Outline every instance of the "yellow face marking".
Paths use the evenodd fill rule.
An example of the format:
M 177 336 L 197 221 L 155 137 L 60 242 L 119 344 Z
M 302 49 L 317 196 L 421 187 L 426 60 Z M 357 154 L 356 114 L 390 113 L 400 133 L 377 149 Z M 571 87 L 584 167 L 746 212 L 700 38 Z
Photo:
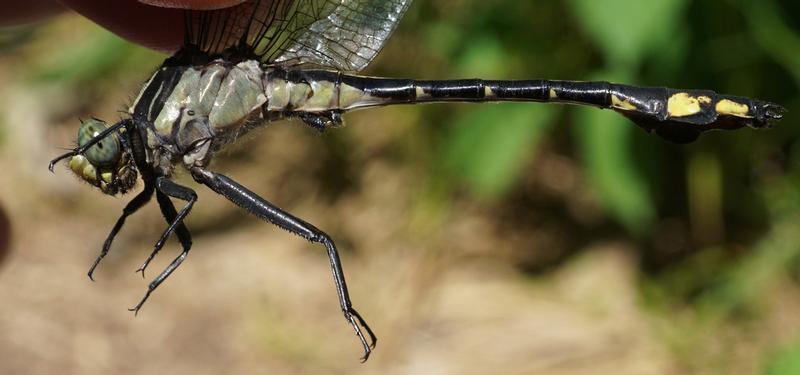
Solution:
M 110 172 L 105 172 L 101 173 L 101 179 L 106 183 L 110 184 L 112 181 L 112 173 Z
M 558 96 L 555 90 L 554 89 L 550 89 L 548 95 L 549 93 L 549 99 L 553 100 L 558 99 Z
M 690 96 L 688 93 L 683 92 L 675 94 L 669 98 L 667 106 L 668 114 L 673 117 L 683 117 L 693 115 L 701 111 L 700 102 L 698 98 Z
M 746 118 L 753 118 L 749 114 L 749 106 L 745 104 L 735 102 L 731 100 L 727 99 L 721 99 L 716 105 L 716 111 L 721 115 L 727 115 Z
M 97 175 L 96 170 L 92 164 L 82 155 L 77 155 L 72 157 L 69 163 L 69 166 L 74 173 L 81 178 L 90 183 L 95 184 Z
M 623 100 L 618 97 L 619 96 L 613 95 L 612 96 L 612 101 L 611 105 L 613 108 L 625 110 L 636 110 L 637 108 L 631 103 L 627 99 Z

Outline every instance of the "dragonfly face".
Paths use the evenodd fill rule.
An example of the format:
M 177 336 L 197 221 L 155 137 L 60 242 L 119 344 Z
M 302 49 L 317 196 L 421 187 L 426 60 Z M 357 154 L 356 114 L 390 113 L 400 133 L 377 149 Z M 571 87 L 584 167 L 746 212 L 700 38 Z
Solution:
M 721 95 L 709 90 L 680 90 L 665 88 L 647 88 L 604 82 L 533 80 L 507 81 L 474 79 L 445 81 L 381 78 L 354 75 L 374 59 L 410 5 L 412 0 L 252 0 L 224 10 L 185 13 L 186 45 L 155 72 L 130 108 L 129 118 L 110 126 L 96 119 L 82 122 L 78 138 L 79 147 L 53 160 L 49 165 L 70 157 L 70 168 L 79 176 L 109 195 L 130 190 L 139 172 L 145 188 L 129 202 L 105 242 L 101 253 L 88 273 L 90 277 L 127 218 L 155 196 L 168 226 L 139 270 L 143 271 L 173 233 L 178 237 L 184 251 L 152 281 L 143 299 L 131 310 L 138 311 L 149 296 L 185 259 L 193 242 L 184 221 L 197 199 L 197 193 L 172 181 L 173 168 L 179 165 L 188 170 L 194 179 L 259 218 L 314 243 L 323 244 L 328 255 L 342 313 L 359 338 L 367 358 L 375 344 L 375 336 L 350 301 L 337 248 L 328 234 L 283 210 L 224 175 L 206 169 L 214 153 L 248 131 L 275 119 L 296 117 L 320 132 L 342 123 L 342 112 L 366 107 L 429 102 L 475 102 L 518 101 L 579 104 L 612 110 L 625 116 L 644 129 L 676 142 L 690 142 L 703 132 L 716 129 L 763 128 L 782 117 L 783 108 L 775 104 L 739 96 Z M 170 198 L 187 202 L 177 211 Z
M 98 187 L 103 193 L 114 196 L 119 193 L 125 193 L 135 185 L 137 178 L 137 171 L 130 154 L 123 145 L 118 134 L 112 133 L 92 146 L 83 154 L 76 155 L 70 158 L 69 167 L 77 176 L 94 186 Z M 109 128 L 107 124 L 99 119 L 93 118 L 81 121 L 77 137 L 78 145 L 82 146 L 105 130 Z

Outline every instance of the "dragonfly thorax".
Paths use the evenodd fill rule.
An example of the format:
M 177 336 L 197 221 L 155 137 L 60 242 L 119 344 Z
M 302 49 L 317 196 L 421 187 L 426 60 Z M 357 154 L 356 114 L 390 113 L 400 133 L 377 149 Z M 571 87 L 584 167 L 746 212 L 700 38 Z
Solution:
M 175 164 L 182 164 L 187 168 L 206 166 L 214 151 L 219 150 L 246 132 L 271 120 L 287 117 L 298 117 L 316 127 L 326 127 L 339 124 L 341 111 L 381 103 L 384 99 L 371 97 L 361 90 L 341 81 L 343 75 L 337 71 L 289 69 L 266 65 L 254 60 L 248 60 L 233 64 L 222 60 L 215 60 L 205 65 L 195 66 L 164 66 L 157 71 L 142 90 L 130 111 L 133 120 L 142 132 L 147 151 L 147 162 L 161 171 L 160 175 L 170 175 Z
M 158 70 L 144 87 L 130 111 L 133 122 L 143 137 L 147 163 L 158 171 L 159 175 L 170 176 L 175 165 L 182 164 L 188 168 L 207 165 L 214 151 L 220 149 L 243 130 L 243 126 L 264 100 L 255 99 L 260 94 L 248 86 L 250 79 L 256 77 L 260 71 L 257 63 L 231 65 L 219 60 L 203 66 L 165 66 Z

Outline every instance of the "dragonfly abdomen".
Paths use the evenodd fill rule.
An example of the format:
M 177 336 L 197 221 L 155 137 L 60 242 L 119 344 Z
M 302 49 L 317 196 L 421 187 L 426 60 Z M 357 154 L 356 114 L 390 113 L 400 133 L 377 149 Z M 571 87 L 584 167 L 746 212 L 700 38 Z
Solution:
M 721 95 L 709 90 L 682 90 L 659 87 L 639 87 L 599 81 L 590 82 L 543 80 L 484 80 L 478 79 L 456 80 L 406 80 L 340 75 L 338 79 L 343 90 L 353 91 L 359 95 L 351 94 L 354 99 L 345 101 L 340 99 L 341 109 L 351 109 L 379 105 L 434 102 L 494 102 L 513 101 L 554 102 L 593 106 L 613 110 L 627 117 L 640 126 L 673 141 L 680 142 L 692 141 L 703 131 L 715 129 L 734 129 L 746 126 L 757 128 L 768 126 L 771 121 L 781 119 L 784 109 L 775 104 L 737 96 Z

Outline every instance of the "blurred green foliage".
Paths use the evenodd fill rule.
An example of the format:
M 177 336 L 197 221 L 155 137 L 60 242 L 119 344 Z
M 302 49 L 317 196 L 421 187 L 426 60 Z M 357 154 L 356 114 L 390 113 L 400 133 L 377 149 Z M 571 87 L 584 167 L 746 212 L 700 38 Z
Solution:
M 425 109 L 420 131 L 433 140 L 431 160 L 441 160 L 442 167 L 430 167 L 432 186 L 448 185 L 452 191 L 465 191 L 496 202 L 518 204 L 520 184 L 540 153 L 565 152 L 580 157 L 585 178 L 617 229 L 605 228 L 600 236 L 631 235 L 644 247 L 642 267 L 652 275 L 643 282 L 643 301 L 657 314 L 670 315 L 672 310 L 687 303 L 699 315 L 691 324 L 676 324 L 678 340 L 673 344 L 678 352 L 693 353 L 708 340 L 695 332 L 711 332 L 696 326 L 720 327 L 742 318 L 741 311 L 758 312 L 762 295 L 784 278 L 796 276 L 800 249 L 800 194 L 797 164 L 798 140 L 800 32 L 800 4 L 791 1 L 733 0 L 708 2 L 672 0 L 646 1 L 610 0 L 606 1 L 524 2 L 510 0 L 489 2 L 449 1 L 416 4 L 399 33 L 423 40 L 424 55 L 410 67 L 388 62 L 376 69 L 429 78 L 477 77 L 512 78 L 597 79 L 653 86 L 700 88 L 776 101 L 789 109 L 786 118 L 771 132 L 738 131 L 706 134 L 697 142 L 687 146 L 671 145 L 646 134 L 616 114 L 590 109 L 530 108 L 508 105 Z M 788 350 L 764 362 L 771 373 L 795 373 L 797 350 Z M 688 357 L 689 366 L 705 361 Z M 456 114 L 446 118 L 441 112 L 453 110 Z M 556 210 L 547 214 L 554 217 L 565 214 Z
M 412 131 L 396 139 L 401 160 L 420 165 L 421 199 L 436 200 L 436 215 L 447 218 L 454 193 L 471 194 L 485 206 L 543 211 L 540 199 L 551 199 L 542 214 L 576 232 L 570 247 L 583 246 L 580 237 L 590 232 L 599 238 L 627 238 L 641 246 L 642 268 L 648 276 L 642 283 L 642 301 L 656 315 L 669 317 L 673 310 L 688 306 L 698 315 L 695 322 L 674 327 L 683 341 L 675 344 L 677 351 L 688 351 L 707 342 L 693 332 L 699 324 L 718 327 L 759 311 L 759 297 L 780 280 L 795 278 L 800 268 L 800 98 L 800 3 L 789 0 L 728 0 L 712 1 L 660 0 L 642 1 L 622 0 L 518 1 L 439 0 L 415 2 L 385 51 L 369 69 L 368 74 L 435 79 L 477 77 L 493 79 L 598 79 L 642 85 L 713 89 L 717 92 L 755 97 L 780 103 L 790 111 L 772 131 L 743 130 L 705 134 L 694 144 L 683 146 L 669 144 L 640 130 L 620 116 L 606 111 L 523 104 L 419 106 L 407 109 L 417 121 Z M 129 45 L 112 34 L 87 29 L 69 49 L 55 50 L 35 63 L 29 74 L 32 81 L 67 81 L 78 92 L 96 96 L 117 77 L 135 74 L 143 80 L 163 56 Z M 598 201 L 604 215 L 600 223 L 584 220 L 583 213 L 567 210 L 571 196 L 532 199 L 530 184 L 525 181 L 543 154 L 568 155 L 576 159 L 591 199 Z M 771 374 L 800 372 L 800 349 L 794 344 L 765 358 L 764 369 Z
M 607 1 L 576 0 L 569 2 L 570 7 L 587 36 L 591 38 L 603 54 L 605 67 L 600 69 L 593 75 L 592 79 L 622 82 L 635 80 L 636 75 L 631 73 L 639 70 L 642 61 L 665 45 L 679 44 L 684 37 L 678 32 L 681 12 L 685 7 L 685 1 L 662 0 L 645 2 L 633 2 L 621 0 Z M 644 176 L 636 167 L 630 155 L 629 142 L 633 128 L 621 126 L 624 120 L 610 114 L 586 109 L 575 111 L 575 123 L 593 124 L 575 134 L 580 140 L 588 170 L 608 208 L 627 229 L 641 236 L 654 221 L 655 209 Z
M 800 345 L 795 344 L 788 347 L 784 348 L 772 355 L 765 368 L 764 373 L 768 375 L 788 375 L 800 373 Z

